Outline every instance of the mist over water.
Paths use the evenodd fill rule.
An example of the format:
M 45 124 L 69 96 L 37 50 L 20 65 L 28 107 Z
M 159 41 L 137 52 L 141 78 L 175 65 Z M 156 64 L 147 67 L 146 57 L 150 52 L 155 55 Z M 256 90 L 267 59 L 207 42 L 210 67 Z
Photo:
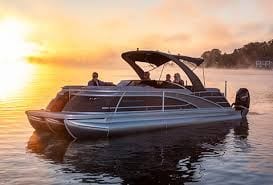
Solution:
M 55 138 L 47 134 L 40 135 L 36 133 L 30 125 L 24 112 L 30 109 L 39 109 L 44 108 L 62 86 L 75 84 L 84 85 L 91 77 L 93 71 L 99 72 L 101 80 L 116 82 L 123 79 L 136 79 L 137 77 L 131 69 L 120 69 L 114 70 L 106 69 L 73 68 L 55 67 L 44 65 L 33 65 L 27 76 L 23 81 L 17 80 L 11 82 L 19 88 L 13 88 L 8 93 L 1 89 L 0 105 L 0 184 L 83 184 L 87 183 L 100 184 L 184 184 L 247 184 L 251 185 L 262 184 L 273 184 L 273 147 L 272 143 L 273 137 L 272 131 L 273 105 L 273 71 L 239 70 L 205 69 L 206 86 L 219 88 L 224 92 L 224 81 L 228 82 L 228 98 L 231 104 L 234 100 L 236 91 L 241 87 L 245 87 L 249 89 L 251 97 L 251 107 L 247 123 L 217 124 L 211 124 L 204 127 L 186 127 L 173 130 L 161 131 L 117 138 L 73 142 L 59 138 Z M 196 73 L 202 78 L 202 70 L 197 69 Z M 177 70 L 172 68 L 170 74 L 174 74 Z M 151 77 L 159 78 L 160 72 Z

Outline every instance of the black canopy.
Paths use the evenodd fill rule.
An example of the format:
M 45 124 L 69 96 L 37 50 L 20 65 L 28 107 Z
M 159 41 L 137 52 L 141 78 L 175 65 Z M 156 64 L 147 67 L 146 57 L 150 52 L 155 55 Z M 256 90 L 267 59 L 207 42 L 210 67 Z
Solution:
M 144 71 L 140 66 L 135 63 L 137 62 L 135 61 L 148 63 L 156 65 L 157 67 L 162 65 L 170 61 L 172 61 L 176 63 L 185 73 L 191 81 L 193 86 L 193 90 L 196 91 L 201 91 L 205 90 L 203 85 L 198 77 L 194 74 L 190 68 L 181 61 L 179 60 L 184 60 L 192 63 L 198 66 L 204 61 L 203 59 L 199 58 L 194 58 L 186 56 L 178 55 L 174 55 L 157 51 L 138 50 L 136 51 L 132 51 L 126 52 L 122 54 L 122 58 L 133 68 L 141 79 L 144 79 Z

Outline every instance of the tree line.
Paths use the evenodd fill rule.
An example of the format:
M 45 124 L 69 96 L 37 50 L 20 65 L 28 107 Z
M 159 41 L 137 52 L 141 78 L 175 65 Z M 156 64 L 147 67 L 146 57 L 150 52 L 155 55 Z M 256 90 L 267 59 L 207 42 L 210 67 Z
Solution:
M 273 39 L 267 42 L 252 42 L 243 46 L 242 48 L 236 49 L 231 53 L 229 54 L 226 53 L 222 54 L 222 51 L 218 49 L 213 49 L 209 51 L 205 51 L 201 56 L 205 61 L 205 66 L 208 67 L 230 68 L 246 68 L 255 67 L 256 65 L 256 61 L 261 60 L 268 60 L 273 61 Z

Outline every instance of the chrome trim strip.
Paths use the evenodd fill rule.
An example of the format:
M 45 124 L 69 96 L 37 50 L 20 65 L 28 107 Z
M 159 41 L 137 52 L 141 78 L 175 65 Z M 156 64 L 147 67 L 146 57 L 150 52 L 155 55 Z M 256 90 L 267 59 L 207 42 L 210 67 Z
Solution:
M 225 98 L 225 96 L 201 96 L 204 98 Z
M 118 102 L 115 108 L 115 111 L 114 112 L 116 113 L 120 104 L 122 100 L 122 99 L 126 93 L 126 91 L 124 92 L 123 93 Z M 103 107 L 102 108 L 103 110 Z
M 43 119 L 41 117 L 31 116 L 29 114 L 28 118 L 35 121 L 43 121 Z
M 166 114 L 167 115 L 172 114 L 183 113 L 191 113 L 198 114 L 212 112 L 216 113 L 221 112 L 234 112 L 234 109 L 233 109 L 229 107 L 223 107 L 222 109 L 216 108 L 207 108 L 193 109 L 175 110 L 165 110 L 165 112 L 160 111 L 156 110 L 140 111 L 135 111 L 117 112 L 115 115 L 115 117 L 119 117 L 136 116 L 142 115 L 143 116 L 147 116 L 156 114 L 162 115 Z M 67 119 L 94 119 L 94 117 L 98 118 L 96 117 L 98 116 L 94 115 L 94 112 L 89 112 L 92 114 L 85 114 L 88 112 L 83 112 L 85 113 L 81 115 L 77 114 L 68 114 L 64 117 Z M 111 114 L 106 114 L 100 118 L 104 118 L 108 116 L 111 116 Z
M 71 137 L 75 140 L 78 138 L 72 133 L 67 125 L 67 123 L 68 125 L 70 121 L 68 120 L 64 120 L 64 124 L 67 131 Z
M 133 108 L 137 109 L 138 108 L 157 108 L 162 107 L 162 105 L 160 106 L 137 106 L 123 107 L 118 107 L 118 109 Z M 168 107 L 184 107 L 189 105 L 193 105 L 191 104 L 187 103 L 189 104 L 174 105 L 166 105 L 165 108 Z M 103 110 L 114 109 L 115 109 L 115 112 L 117 112 L 116 109 L 116 107 L 102 107 Z M 157 110 L 163 110 L 161 109 L 163 108 L 159 109 Z M 127 112 L 132 112 L 130 111 L 129 111 Z
M 162 94 L 162 110 L 164 113 L 165 107 L 165 91 L 163 91 Z

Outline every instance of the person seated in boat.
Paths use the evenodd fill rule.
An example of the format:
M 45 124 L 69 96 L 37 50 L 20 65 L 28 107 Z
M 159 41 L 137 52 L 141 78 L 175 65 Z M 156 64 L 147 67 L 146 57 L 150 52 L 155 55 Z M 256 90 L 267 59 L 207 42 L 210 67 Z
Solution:
M 147 70 L 147 72 L 144 72 L 143 79 L 144 80 L 152 80 L 150 78 L 150 74 Z
M 105 82 L 102 81 L 98 79 L 98 73 L 97 72 L 93 72 L 92 77 L 92 81 L 91 79 L 88 83 L 88 86 L 105 86 Z
M 171 75 L 169 74 L 166 75 L 166 80 L 164 81 L 168 82 L 172 82 L 171 79 Z
M 181 78 L 180 74 L 179 73 L 175 73 L 174 75 L 174 79 L 173 83 L 176 83 L 180 85 L 184 86 L 184 82 Z

